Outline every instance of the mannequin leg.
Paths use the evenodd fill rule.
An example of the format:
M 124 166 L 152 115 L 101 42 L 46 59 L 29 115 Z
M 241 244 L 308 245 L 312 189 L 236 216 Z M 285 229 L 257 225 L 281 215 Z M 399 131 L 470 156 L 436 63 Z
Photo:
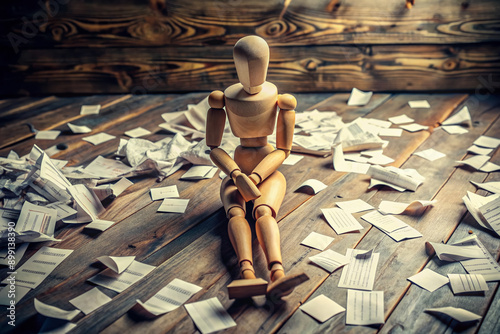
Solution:
M 245 203 L 241 195 L 231 179 L 228 177 L 222 182 L 221 189 L 221 197 L 228 219 L 229 217 L 228 228 L 228 232 L 231 243 L 237 255 L 241 278 L 248 279 L 255 279 L 255 273 L 252 258 L 252 250 L 251 229 L 245 217 Z
M 286 188 L 286 181 L 283 175 L 279 172 L 274 172 L 259 185 L 262 196 L 254 201 L 254 216 L 256 220 L 256 231 L 259 242 L 265 254 L 270 272 L 270 278 L 273 282 L 284 276 L 284 270 L 282 264 L 279 229 L 275 218 L 284 197 Z

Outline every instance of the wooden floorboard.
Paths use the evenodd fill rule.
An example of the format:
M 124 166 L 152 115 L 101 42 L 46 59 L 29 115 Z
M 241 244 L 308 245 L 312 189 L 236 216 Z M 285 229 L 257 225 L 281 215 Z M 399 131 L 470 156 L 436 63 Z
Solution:
M 196 332 L 196 328 L 183 307 L 152 320 L 141 319 L 131 309 L 137 299 L 146 300 L 176 277 L 203 287 L 189 302 L 218 297 L 238 325 L 226 332 L 261 333 L 323 333 L 327 332 L 374 333 L 409 333 L 462 331 L 466 333 L 491 333 L 497 331 L 500 294 L 497 283 L 489 283 L 490 290 L 483 296 L 454 296 L 447 285 L 431 294 L 405 280 L 425 267 L 443 274 L 464 271 L 459 263 L 445 264 L 425 253 L 424 242 L 458 240 L 473 231 L 497 259 L 500 252 L 499 239 L 477 225 L 460 200 L 467 190 L 476 191 L 470 180 L 481 182 L 500 180 L 499 172 L 487 174 L 456 167 L 454 162 L 467 156 L 466 150 L 480 134 L 500 137 L 500 97 L 491 96 L 477 105 L 476 97 L 465 94 L 374 94 L 369 104 L 363 107 L 350 107 L 345 104 L 350 94 L 297 94 L 299 112 L 305 110 L 336 111 L 346 123 L 360 117 L 381 119 L 404 114 L 429 127 L 428 131 L 412 133 L 404 131 L 400 138 L 384 137 L 390 142 L 383 153 L 395 159 L 394 166 L 417 169 L 426 179 L 416 192 L 399 192 L 385 188 L 367 190 L 369 176 L 333 171 L 332 158 L 307 155 L 294 166 L 281 166 L 280 170 L 287 179 L 287 194 L 278 215 L 285 268 L 289 274 L 306 272 L 310 278 L 281 303 L 258 297 L 251 300 L 228 300 L 226 285 L 238 277 L 236 258 L 227 234 L 227 223 L 218 194 L 220 185 L 219 177 L 196 182 L 179 180 L 189 165 L 159 183 L 154 176 L 131 179 L 135 184 L 109 204 L 101 218 L 117 222 L 103 233 L 89 233 L 80 226 L 58 225 L 57 236 L 62 242 L 44 244 L 75 251 L 39 287 L 31 291 L 17 306 L 17 333 L 37 332 L 43 320 L 33 308 L 33 297 L 67 310 L 74 307 L 67 301 L 94 287 L 85 281 L 105 268 L 94 260 L 101 255 L 135 255 L 139 261 L 156 266 L 155 270 L 138 283 L 120 294 L 101 288 L 113 300 L 98 311 L 75 319 L 78 325 L 71 333 L 103 332 L 108 333 L 185 333 Z M 143 138 L 155 141 L 170 135 L 159 127 L 162 113 L 183 110 L 188 104 L 200 101 L 207 94 L 119 95 L 76 97 L 45 97 L 0 100 L 0 118 L 6 122 L 0 134 L 0 157 L 12 150 L 26 155 L 35 143 L 44 149 L 56 144 L 65 144 L 68 148 L 53 156 L 75 166 L 88 163 L 98 156 L 112 157 L 125 131 L 141 126 L 154 133 Z M 347 290 L 337 287 L 341 270 L 330 274 L 309 262 L 308 258 L 320 251 L 298 245 L 312 231 L 336 237 L 330 248 L 343 254 L 347 248 L 375 249 L 380 255 L 374 290 L 384 290 L 386 324 L 382 326 L 346 326 L 344 313 L 320 324 L 297 308 L 310 298 L 323 293 L 345 307 Z M 361 219 L 363 231 L 336 235 L 323 218 L 320 209 L 334 207 L 334 202 L 360 198 L 377 207 L 381 200 L 402 201 L 437 199 L 438 203 L 421 217 L 397 216 L 424 234 L 422 238 L 396 242 Z M 184 215 L 156 213 L 159 203 L 150 201 L 149 188 L 174 184 L 178 186 L 180 197 L 190 199 L 188 210 Z M 466 308 L 485 317 L 481 322 L 465 328 L 444 322 L 424 312 L 425 308 L 449 305 Z M 469 105 L 474 123 L 467 134 L 453 136 L 435 128 L 445 119 L 464 105 Z M 93 128 L 93 133 L 106 132 L 118 137 L 107 143 L 95 146 L 81 140 L 90 134 L 72 135 L 65 124 L 70 121 Z M 323 182 L 329 187 L 316 195 L 294 191 L 300 184 L 311 177 Z M 35 140 L 26 122 L 33 124 L 38 130 L 57 129 L 64 132 L 54 141 Z M 254 239 L 254 259 L 257 276 L 268 279 L 265 256 Z M 432 147 L 447 156 L 431 163 L 411 154 Z M 100 115 L 79 116 L 81 104 L 102 104 Z M 407 101 L 427 99 L 432 107 L 428 109 L 410 109 Z M 31 244 L 24 260 L 36 252 L 43 244 Z M 491 162 L 500 163 L 500 153 L 494 153 Z M 0 327 L 6 329 L 6 317 L 1 316 Z M 7 276 L 7 269 L 0 267 L 0 278 Z

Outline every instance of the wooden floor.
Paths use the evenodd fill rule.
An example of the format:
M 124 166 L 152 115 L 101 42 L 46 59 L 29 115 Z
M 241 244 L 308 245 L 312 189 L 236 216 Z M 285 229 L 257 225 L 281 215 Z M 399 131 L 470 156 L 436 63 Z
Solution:
M 178 180 L 189 165 L 158 184 L 154 178 L 131 179 L 135 183 L 108 206 L 102 219 L 116 221 L 115 225 L 103 233 L 91 234 L 83 230 L 83 226 L 58 225 L 56 236 L 61 242 L 44 244 L 74 251 L 39 287 L 31 291 L 17 306 L 15 331 L 21 333 L 37 332 L 44 320 L 34 309 L 33 298 L 66 309 L 75 309 L 68 301 L 94 287 L 85 280 L 103 270 L 95 258 L 104 255 L 135 255 L 137 260 L 158 267 L 144 279 L 120 294 L 101 288 L 113 301 L 88 316 L 81 314 L 73 320 L 77 325 L 72 333 L 189 333 L 198 331 L 183 307 L 153 320 L 142 320 L 129 311 L 137 299 L 146 300 L 176 277 L 203 287 L 189 302 L 217 297 L 238 324 L 228 332 L 249 333 L 376 333 L 500 333 L 500 296 L 497 283 L 488 283 L 489 289 L 484 296 L 454 296 L 448 285 L 432 293 L 411 284 L 405 279 L 427 267 L 444 275 L 451 272 L 464 273 L 460 263 L 446 263 L 425 254 L 424 241 L 450 242 L 475 233 L 496 259 L 499 255 L 500 239 L 481 228 L 467 212 L 461 198 L 469 191 L 477 192 L 470 180 L 480 182 L 500 180 L 500 173 L 483 173 L 455 167 L 455 162 L 467 156 L 466 150 L 479 135 L 500 136 L 500 97 L 459 94 L 375 94 L 366 107 L 347 107 L 348 94 L 297 94 L 298 111 L 310 110 L 337 111 L 345 122 L 364 116 L 385 120 L 389 117 L 404 114 L 429 127 L 429 131 L 411 133 L 404 131 L 401 138 L 386 137 L 390 142 L 384 153 L 395 159 L 394 166 L 417 169 L 426 179 L 416 192 L 400 192 L 384 188 L 367 190 L 369 176 L 333 171 L 331 157 L 306 156 L 295 165 L 279 167 L 287 180 L 287 194 L 278 215 L 285 269 L 290 273 L 306 272 L 310 279 L 279 304 L 257 298 L 253 301 L 228 300 L 225 286 L 237 277 L 236 258 L 228 239 L 225 217 L 218 194 L 220 183 L 219 177 L 197 182 Z M 11 149 L 24 156 L 35 143 L 45 149 L 57 143 L 65 143 L 69 148 L 52 157 L 69 161 L 69 165 L 87 164 L 99 155 L 112 157 L 125 131 L 141 126 L 154 133 L 144 138 L 155 141 L 170 135 L 159 127 L 162 113 L 185 109 L 188 103 L 196 103 L 207 94 L 201 93 L 179 95 L 116 95 L 110 96 L 25 98 L 0 100 L 0 156 L 6 156 Z M 384 291 L 386 324 L 382 326 L 345 326 L 345 312 L 320 325 L 297 308 L 311 297 L 324 294 L 345 307 L 347 290 L 337 287 L 341 269 L 331 274 L 310 263 L 308 258 L 320 252 L 298 244 L 312 231 L 336 237 L 330 248 L 344 254 L 347 248 L 375 249 L 380 255 L 374 289 Z M 397 216 L 424 234 L 422 238 L 397 242 L 355 215 L 364 227 L 361 232 L 336 235 L 323 218 L 320 209 L 334 207 L 336 201 L 360 198 L 377 207 L 381 200 L 408 202 L 415 199 L 437 200 L 437 204 L 420 217 Z M 151 202 L 149 188 L 176 184 L 181 198 L 190 198 L 186 214 L 156 213 L 160 202 Z M 422 312 L 426 308 L 443 306 L 461 307 L 483 316 L 483 320 L 467 328 Z M 464 105 L 469 105 L 474 125 L 467 134 L 454 136 L 433 128 Z M 104 131 L 118 137 L 97 147 L 80 139 L 86 135 L 71 135 L 65 124 L 78 119 L 77 124 L 90 126 L 95 133 Z M 294 191 L 301 183 L 310 178 L 318 179 L 329 186 L 316 196 Z M 30 123 L 38 130 L 57 129 L 66 130 L 54 141 L 35 140 L 26 123 Z M 447 156 L 431 163 L 411 153 L 433 147 Z M 264 257 L 256 240 L 254 244 L 256 270 L 259 277 L 268 278 Z M 79 116 L 81 104 L 102 104 L 100 115 Z M 427 98 L 432 109 L 409 109 L 407 101 Z M 2 306 L 0 317 L 0 332 L 8 330 L 6 311 Z M 31 243 L 23 260 L 27 259 L 43 245 Z M 500 164 L 500 155 L 497 150 L 490 161 Z M 7 269 L 0 268 L 0 279 L 7 277 Z

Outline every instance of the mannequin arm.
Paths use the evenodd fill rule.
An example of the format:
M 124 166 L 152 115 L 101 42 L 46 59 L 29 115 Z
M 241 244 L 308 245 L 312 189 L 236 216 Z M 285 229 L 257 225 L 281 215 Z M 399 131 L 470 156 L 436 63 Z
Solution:
M 295 123 L 295 114 L 296 100 L 292 95 L 287 94 L 278 96 L 278 105 L 280 108 L 277 121 L 276 144 L 277 149 L 266 156 L 255 168 L 249 177 L 258 184 L 264 180 L 276 170 L 289 155 L 291 150 L 293 139 L 293 135 Z

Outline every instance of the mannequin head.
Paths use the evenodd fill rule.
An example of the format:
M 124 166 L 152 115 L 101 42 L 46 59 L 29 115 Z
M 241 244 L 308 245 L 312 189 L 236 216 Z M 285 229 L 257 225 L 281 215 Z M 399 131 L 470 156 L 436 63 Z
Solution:
M 240 39 L 235 45 L 233 51 L 233 56 L 238 77 L 246 92 L 250 94 L 255 94 L 261 91 L 262 87 L 261 85 L 265 82 L 269 61 L 269 48 L 265 40 L 257 36 L 247 36 Z

